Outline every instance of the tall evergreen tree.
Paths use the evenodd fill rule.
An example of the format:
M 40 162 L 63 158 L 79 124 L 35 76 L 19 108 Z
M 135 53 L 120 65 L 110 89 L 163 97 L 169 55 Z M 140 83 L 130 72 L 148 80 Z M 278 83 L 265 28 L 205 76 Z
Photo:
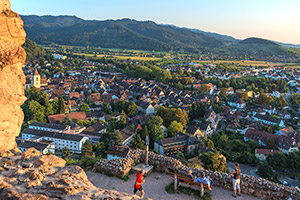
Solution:
M 65 105 L 64 100 L 61 96 L 58 101 L 58 113 L 60 114 L 65 113 Z
M 88 139 L 83 146 L 82 151 L 81 157 L 95 157 L 95 153 L 93 151 L 93 147 Z

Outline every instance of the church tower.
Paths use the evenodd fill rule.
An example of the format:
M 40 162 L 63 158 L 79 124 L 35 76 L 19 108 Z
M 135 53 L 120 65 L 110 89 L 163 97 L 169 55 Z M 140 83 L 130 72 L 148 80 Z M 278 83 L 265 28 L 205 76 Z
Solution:
M 41 85 L 40 84 L 41 80 L 40 75 L 37 69 L 35 67 L 34 75 L 32 76 L 31 83 L 34 87 L 39 88 L 40 88 Z

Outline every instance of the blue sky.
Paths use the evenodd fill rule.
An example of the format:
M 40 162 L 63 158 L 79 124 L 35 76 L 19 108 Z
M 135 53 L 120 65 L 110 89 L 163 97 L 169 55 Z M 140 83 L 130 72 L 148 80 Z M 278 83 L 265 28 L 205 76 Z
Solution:
M 50 0 L 11 0 L 12 9 L 20 14 L 55 15 L 75 15 L 84 19 L 93 19 L 102 20 L 109 19 L 132 18 L 138 20 L 151 20 L 157 23 L 170 24 L 223 34 L 230 35 L 239 39 L 244 39 L 248 37 L 259 37 L 289 43 L 300 44 L 300 0 L 146 0 Z

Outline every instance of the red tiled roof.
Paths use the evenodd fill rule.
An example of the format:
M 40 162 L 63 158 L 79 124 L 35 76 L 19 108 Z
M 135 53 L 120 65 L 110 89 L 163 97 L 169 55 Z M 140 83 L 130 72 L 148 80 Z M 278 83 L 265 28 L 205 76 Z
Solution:
M 272 155 L 275 153 L 280 153 L 281 151 L 280 150 L 266 149 L 255 149 L 255 150 L 257 154 Z

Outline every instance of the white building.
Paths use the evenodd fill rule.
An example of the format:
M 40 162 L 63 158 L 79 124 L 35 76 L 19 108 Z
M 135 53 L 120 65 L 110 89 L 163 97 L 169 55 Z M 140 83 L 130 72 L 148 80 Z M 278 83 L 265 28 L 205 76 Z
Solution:
M 20 139 L 16 138 L 16 142 L 18 147 L 21 152 L 23 152 L 30 148 L 34 148 L 40 152 L 44 154 L 51 153 L 55 153 L 55 146 L 54 142 L 48 143 L 50 142 L 39 142 L 27 140 Z
M 56 151 L 57 150 L 61 150 L 67 147 L 69 148 L 71 152 L 77 153 L 81 153 L 81 151 L 83 147 L 83 145 L 88 139 L 87 137 L 78 135 L 53 132 L 41 130 L 32 129 L 28 128 L 22 132 L 22 139 L 26 140 L 39 141 L 37 142 L 44 141 L 50 141 L 54 142 Z
M 29 126 L 30 129 L 42 130 L 46 131 L 55 132 L 66 133 L 70 133 L 70 126 L 64 125 L 55 124 L 49 123 L 36 122 L 32 122 Z

